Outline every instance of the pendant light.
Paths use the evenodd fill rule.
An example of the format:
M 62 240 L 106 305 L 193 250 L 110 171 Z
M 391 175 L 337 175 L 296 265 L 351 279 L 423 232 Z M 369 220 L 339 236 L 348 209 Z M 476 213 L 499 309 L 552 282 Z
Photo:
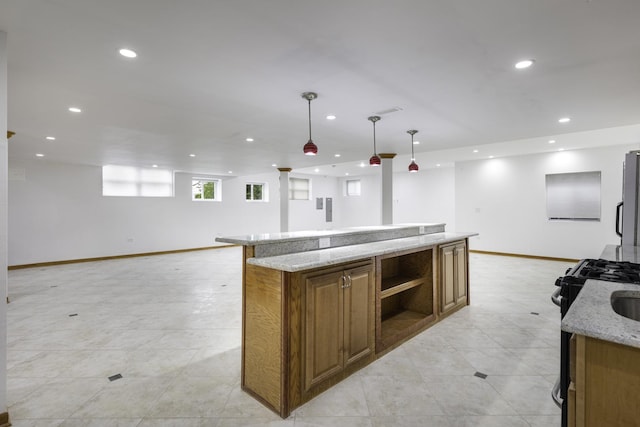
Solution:
M 377 155 L 376 148 L 376 139 L 375 128 L 376 122 L 380 120 L 382 118 L 378 116 L 371 116 L 367 119 L 373 123 L 373 144 L 374 152 L 373 156 L 369 159 L 369 164 L 372 166 L 380 166 L 381 162 L 381 158 Z
M 414 148 L 414 135 L 419 131 L 417 130 L 410 130 L 406 131 L 411 135 L 411 162 L 408 167 L 408 171 L 412 173 L 418 172 L 419 168 L 417 164 L 415 163 Z
M 309 138 L 308 142 L 304 145 L 303 150 L 305 155 L 313 156 L 317 154 L 318 150 L 317 146 L 313 143 L 311 135 L 311 101 L 317 98 L 317 94 L 313 92 L 306 92 L 302 94 L 302 98 L 308 100 L 309 122 Z

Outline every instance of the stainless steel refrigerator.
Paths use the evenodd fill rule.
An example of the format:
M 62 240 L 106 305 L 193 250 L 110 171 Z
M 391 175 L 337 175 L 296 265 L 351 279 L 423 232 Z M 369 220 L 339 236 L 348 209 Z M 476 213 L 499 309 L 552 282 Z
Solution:
M 623 200 L 617 205 L 616 220 L 616 232 L 621 238 L 623 246 L 640 246 L 640 193 L 640 151 L 631 151 L 625 155 L 625 160 L 623 170 Z

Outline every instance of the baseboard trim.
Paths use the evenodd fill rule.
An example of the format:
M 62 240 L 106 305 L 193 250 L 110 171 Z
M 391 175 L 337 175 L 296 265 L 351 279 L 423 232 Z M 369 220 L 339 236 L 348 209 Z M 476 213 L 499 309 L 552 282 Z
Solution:
M 0 413 L 0 427 L 7 427 L 11 426 L 11 422 L 10 421 L 8 412 L 2 412 L 4 413 Z
M 217 249 L 222 249 L 232 247 L 237 245 L 221 245 L 219 246 L 214 246 L 195 248 L 151 252 L 89 258 L 54 261 L 28 264 L 14 265 L 8 266 L 8 270 L 14 270 L 41 267 L 79 263 L 100 261 L 158 255 Z M 469 253 L 474 253 L 490 255 L 515 257 L 522 258 L 567 262 L 578 262 L 579 259 L 552 257 L 523 254 L 499 252 L 492 251 L 476 250 L 469 249 Z M 2 419 L 0 413 L 0 427 L 3 427 L 1 423 Z
M 542 260 L 556 261 L 565 262 L 576 262 L 580 261 L 579 259 L 565 258 L 552 257 L 532 255 L 511 253 L 498 252 L 478 250 L 469 250 L 470 253 L 474 253 L 490 255 L 505 256 L 523 258 Z
M 40 267 L 53 266 L 77 263 L 101 261 L 108 260 L 130 258 L 147 256 L 171 254 L 196 251 L 228 248 L 236 245 L 222 245 L 218 246 L 215 246 L 183 249 L 153 252 L 130 254 L 100 257 L 66 260 L 16 265 L 8 266 L 8 270 L 13 270 Z

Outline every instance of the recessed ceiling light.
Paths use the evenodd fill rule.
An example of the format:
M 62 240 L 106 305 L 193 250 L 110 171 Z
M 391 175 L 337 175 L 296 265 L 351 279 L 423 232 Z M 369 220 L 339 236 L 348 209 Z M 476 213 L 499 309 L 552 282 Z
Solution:
M 38 153 L 36 153 L 36 157 L 44 157 L 44 154 Z
M 339 154 L 334 154 L 334 157 L 339 158 L 337 157 L 341 157 L 341 155 Z
M 568 117 L 563 117 L 558 120 L 559 123 L 567 123 L 571 121 L 572 120 Z
M 319 172 L 319 168 L 315 168 L 314 171 L 314 172 L 318 173 L 316 172 Z
M 436 167 L 440 167 L 442 165 L 438 163 L 437 165 L 436 163 Z
M 196 155 L 194 154 L 189 154 L 190 157 L 196 157 Z
M 247 142 L 253 142 L 254 140 L 253 138 L 249 137 L 244 140 Z
M 46 136 L 45 140 L 46 139 L 52 141 L 56 139 L 55 137 L 51 136 Z
M 336 118 L 336 116 L 332 114 L 330 114 L 326 116 L 326 119 L 329 120 L 335 120 Z
M 420 141 L 414 141 L 413 144 L 415 145 L 419 145 L 420 143 Z
M 278 164 L 274 163 L 270 166 L 275 167 L 277 167 L 277 165 Z
M 230 170 L 227 172 L 230 174 L 234 173 Z
M 349 173 L 347 172 L 344 174 L 347 176 L 349 176 Z
M 359 167 L 365 167 L 365 163 L 363 162 L 362 161 L 359 165 Z
M 159 166 L 157 164 L 153 164 L 152 166 L 153 168 L 157 168 Z
M 137 53 L 135 51 L 125 48 L 123 48 L 119 50 L 119 53 L 123 56 L 127 58 L 135 58 L 137 57 Z
M 474 152 L 472 153 L 477 153 L 480 151 L 476 149 L 472 151 Z
M 67 109 L 71 112 L 76 113 L 80 113 L 82 110 L 80 108 L 76 107 L 70 107 Z
M 528 68 L 532 66 L 535 60 L 529 59 L 526 60 L 522 60 L 516 63 L 515 66 L 516 69 L 524 69 Z
M 489 159 L 493 159 L 494 157 L 495 156 L 491 155 L 490 154 Z
M 553 144 L 557 141 L 553 140 L 549 140 L 548 142 L 549 144 Z

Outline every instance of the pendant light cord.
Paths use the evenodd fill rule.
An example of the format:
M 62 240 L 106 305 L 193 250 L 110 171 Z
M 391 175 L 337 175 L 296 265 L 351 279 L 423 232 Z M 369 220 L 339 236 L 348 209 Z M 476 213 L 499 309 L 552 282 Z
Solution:
M 412 156 L 411 160 L 413 161 L 415 160 L 414 149 L 414 137 L 412 133 L 411 137 L 412 145 L 411 143 L 412 152 Z
M 374 155 L 377 155 L 376 146 L 376 121 L 373 121 L 373 133 L 374 151 Z
M 309 141 L 313 140 L 312 139 L 311 134 L 311 99 L 308 99 L 308 105 L 309 123 Z

